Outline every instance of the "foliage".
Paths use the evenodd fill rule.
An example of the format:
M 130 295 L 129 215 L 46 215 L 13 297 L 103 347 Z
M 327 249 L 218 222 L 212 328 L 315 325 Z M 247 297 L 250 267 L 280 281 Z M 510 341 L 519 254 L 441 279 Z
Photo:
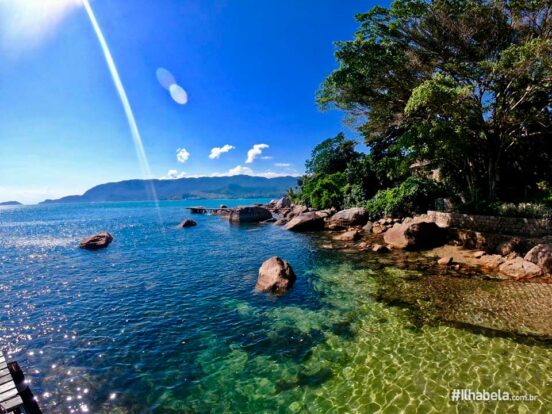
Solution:
M 433 168 L 439 168 L 448 183 L 461 191 L 462 197 L 468 202 L 476 202 L 481 198 L 515 200 L 529 199 L 536 193 L 538 180 L 552 181 L 552 104 L 552 7 L 549 0 L 514 1 L 474 0 L 395 0 L 390 8 L 377 7 L 357 16 L 360 26 L 353 40 L 338 43 L 336 57 L 340 66 L 326 80 L 318 94 L 318 101 L 322 108 L 333 106 L 345 110 L 357 123 L 371 152 L 372 169 L 383 187 L 392 186 L 409 176 L 408 165 L 419 161 L 429 161 Z
M 290 194 L 291 198 L 295 203 L 307 205 L 318 209 L 322 209 L 334 207 L 339 209 L 345 207 L 360 205 L 366 202 L 377 190 L 377 179 L 372 171 L 370 157 L 355 150 L 356 142 L 345 138 L 344 134 L 340 133 L 336 137 L 325 140 L 314 148 L 311 158 L 306 162 L 306 174 L 299 181 L 299 188 L 298 192 Z
M 420 177 L 414 177 L 410 177 L 398 186 L 379 191 L 365 206 L 369 216 L 373 220 L 386 216 L 397 217 L 426 212 L 426 211 L 434 206 L 435 199 L 443 194 L 443 190 L 436 182 Z
M 348 164 L 355 161 L 360 157 L 359 153 L 355 151 L 356 142 L 351 140 L 347 140 L 343 133 L 339 133 L 336 137 L 324 140 L 313 149 L 311 157 L 306 163 L 306 174 L 315 174 L 328 175 L 345 171 Z
M 504 203 L 500 202 L 488 203 L 484 202 L 476 205 L 466 205 L 462 206 L 462 212 L 477 214 L 510 217 L 535 218 L 544 219 L 542 218 L 552 219 L 552 208 L 542 203 Z

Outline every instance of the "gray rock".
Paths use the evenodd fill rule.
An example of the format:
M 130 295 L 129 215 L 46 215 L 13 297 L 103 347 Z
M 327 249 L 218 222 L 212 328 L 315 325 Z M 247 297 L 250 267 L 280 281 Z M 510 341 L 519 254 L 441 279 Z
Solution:
M 291 201 L 287 195 L 286 195 L 275 202 L 275 207 L 278 208 L 286 208 L 291 207 Z
M 537 265 L 544 271 L 548 273 L 552 273 L 552 244 L 539 244 L 534 247 L 525 255 L 524 259 Z
M 234 223 L 256 223 L 267 220 L 272 218 L 272 213 L 268 209 L 258 206 L 254 206 L 250 207 L 239 207 L 231 211 L 229 218 L 230 221 Z

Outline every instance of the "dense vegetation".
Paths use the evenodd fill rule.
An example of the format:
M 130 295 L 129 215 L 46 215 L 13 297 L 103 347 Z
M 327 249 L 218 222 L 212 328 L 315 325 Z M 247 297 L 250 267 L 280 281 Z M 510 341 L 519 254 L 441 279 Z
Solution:
M 549 0 L 397 0 L 388 8 L 378 7 L 357 16 L 360 26 L 353 40 L 337 43 L 336 56 L 339 66 L 325 81 L 318 94 L 318 101 L 322 108 L 336 107 L 347 113 L 368 147 L 368 154 L 357 152 L 354 143 L 341 134 L 325 141 L 314 149 L 296 199 L 318 208 L 366 205 L 374 215 L 397 214 L 410 208 L 419 209 L 434 196 L 448 195 L 457 207 L 475 210 L 502 202 L 552 202 L 552 7 Z

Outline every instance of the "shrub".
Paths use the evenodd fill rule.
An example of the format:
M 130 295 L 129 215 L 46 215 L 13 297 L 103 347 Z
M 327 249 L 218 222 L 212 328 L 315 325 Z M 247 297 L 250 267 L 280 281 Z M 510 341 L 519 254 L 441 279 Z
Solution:
M 419 177 L 410 177 L 398 186 L 384 190 L 379 191 L 365 206 L 368 214 L 371 220 L 377 219 L 386 216 L 403 216 L 425 212 L 434 205 L 435 199 L 443 194 L 442 188 L 434 181 Z

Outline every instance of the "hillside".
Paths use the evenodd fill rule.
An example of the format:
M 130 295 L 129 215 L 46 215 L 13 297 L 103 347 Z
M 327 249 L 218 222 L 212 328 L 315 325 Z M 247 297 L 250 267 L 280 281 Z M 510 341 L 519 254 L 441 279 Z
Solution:
M 159 200 L 175 200 L 199 198 L 277 198 L 286 193 L 288 189 L 297 186 L 297 178 L 289 176 L 285 177 L 270 178 L 256 177 L 244 175 L 236 175 L 238 176 L 185 178 L 170 180 L 150 180 L 155 188 Z M 148 189 L 148 180 L 128 180 L 119 182 L 102 184 L 90 189 L 81 195 L 73 195 L 54 200 L 46 200 L 42 203 L 108 202 L 113 201 L 139 201 L 152 199 Z

